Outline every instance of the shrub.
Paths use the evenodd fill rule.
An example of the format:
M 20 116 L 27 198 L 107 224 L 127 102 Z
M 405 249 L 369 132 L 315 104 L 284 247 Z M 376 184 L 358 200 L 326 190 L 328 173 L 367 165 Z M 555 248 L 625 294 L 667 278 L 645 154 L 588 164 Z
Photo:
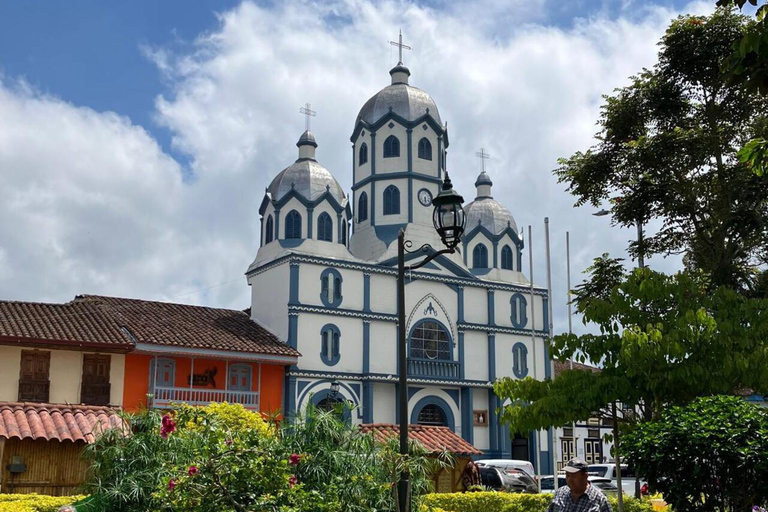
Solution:
M 59 497 L 35 494 L 0 494 L 0 512 L 56 512 L 58 508 L 65 505 L 70 505 L 84 496 L 63 496 Z
M 454 512 L 487 512 L 491 511 L 512 512 L 545 512 L 552 498 L 552 494 L 526 494 L 499 492 L 489 492 L 459 493 L 436 493 L 425 496 L 423 511 L 428 512 L 439 510 Z M 653 508 L 650 502 L 646 500 L 638 500 L 634 498 L 624 496 L 624 512 L 652 512 Z M 618 511 L 617 497 L 607 497 L 614 511 Z

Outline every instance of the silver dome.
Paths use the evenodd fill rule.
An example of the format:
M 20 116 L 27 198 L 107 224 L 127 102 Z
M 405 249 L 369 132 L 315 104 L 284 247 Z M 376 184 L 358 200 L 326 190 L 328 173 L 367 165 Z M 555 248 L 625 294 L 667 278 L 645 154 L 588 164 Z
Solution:
M 414 121 L 428 112 L 441 127 L 442 122 L 435 102 L 427 93 L 420 89 L 403 83 L 395 83 L 384 88 L 366 102 L 359 113 L 356 122 L 363 121 L 369 125 L 373 124 L 391 111 L 409 121 Z
M 306 199 L 312 201 L 316 200 L 328 190 L 339 203 L 343 205 L 346 197 L 341 186 L 328 170 L 316 161 L 308 159 L 304 159 L 296 162 L 279 173 L 273 180 L 267 189 L 273 200 L 278 201 L 284 197 L 292 188 Z
M 465 232 L 469 233 L 473 230 L 480 224 L 490 231 L 495 235 L 505 231 L 509 225 L 515 233 L 519 232 L 515 221 L 510 211 L 504 205 L 491 198 L 487 197 L 477 199 L 464 207 L 466 218 L 466 227 Z

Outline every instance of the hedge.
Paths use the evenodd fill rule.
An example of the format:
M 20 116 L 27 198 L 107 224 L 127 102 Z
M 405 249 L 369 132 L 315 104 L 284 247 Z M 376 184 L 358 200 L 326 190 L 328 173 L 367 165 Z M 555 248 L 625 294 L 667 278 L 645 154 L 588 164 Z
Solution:
M 436 493 L 425 496 L 424 501 L 426 511 L 436 511 L 441 509 L 445 512 L 487 512 L 491 511 L 510 512 L 544 512 L 551 501 L 552 494 L 524 494 L 500 492 L 473 492 L 469 493 Z M 638 500 L 634 498 L 624 496 L 624 512 L 652 512 L 653 508 L 649 500 Z M 618 511 L 617 498 L 607 497 L 614 511 Z
M 35 494 L 0 494 L 0 512 L 56 512 L 62 506 L 71 504 L 83 498 L 83 496 L 63 496 L 59 497 Z

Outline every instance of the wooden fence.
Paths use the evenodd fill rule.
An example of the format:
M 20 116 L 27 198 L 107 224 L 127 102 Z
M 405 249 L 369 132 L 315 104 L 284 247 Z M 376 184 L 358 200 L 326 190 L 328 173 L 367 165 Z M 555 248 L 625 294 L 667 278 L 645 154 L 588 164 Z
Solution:
M 81 452 L 85 446 L 84 442 L 36 440 L 0 439 L 0 493 L 36 493 L 57 496 L 76 494 L 86 475 L 87 465 L 81 458 Z M 9 472 L 7 467 L 11 462 L 18 456 L 26 468 L 25 472 L 13 474 Z

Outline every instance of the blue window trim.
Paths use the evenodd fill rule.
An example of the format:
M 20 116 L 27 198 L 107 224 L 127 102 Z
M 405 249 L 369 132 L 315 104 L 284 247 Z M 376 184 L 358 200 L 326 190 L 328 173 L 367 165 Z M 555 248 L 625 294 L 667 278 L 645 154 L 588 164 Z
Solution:
M 340 361 L 340 329 L 334 324 L 325 324 L 320 331 L 320 356 L 322 361 L 329 366 L 334 366 Z M 325 348 L 326 338 L 326 333 L 331 332 L 330 342 L 334 344 L 331 351 L 332 353 L 332 357 L 328 358 Z
M 513 362 L 513 374 L 519 379 L 525 378 L 529 374 L 528 361 L 528 350 L 525 344 L 521 342 L 517 342 L 512 346 Z
M 512 325 L 516 328 L 522 329 L 526 327 L 528 319 L 527 318 L 527 300 L 525 296 L 520 293 L 514 293 L 510 299 L 510 306 L 511 310 L 510 319 Z M 522 313 L 522 318 L 517 318 L 517 301 L 521 302 L 520 309 Z
M 366 192 L 362 192 L 358 199 L 358 206 L 357 217 L 358 223 L 368 220 L 368 197 Z
M 325 306 L 331 308 L 336 308 L 341 305 L 343 298 L 343 279 L 341 273 L 337 270 L 333 268 L 327 268 L 321 272 L 321 288 L 320 299 Z M 327 287 L 323 285 L 325 279 L 335 279 L 336 281 L 334 289 L 334 297 L 328 297 L 327 292 Z
M 234 364 L 229 364 L 229 373 L 227 376 L 227 384 L 225 389 L 229 390 L 233 388 L 231 388 L 231 382 L 232 374 L 237 370 L 241 368 L 247 369 L 248 382 L 248 386 L 247 391 L 252 391 L 253 387 L 253 369 L 250 364 L 242 363 L 238 363 Z M 238 389 L 234 389 L 235 391 L 240 390 Z
M 323 211 L 318 217 L 317 228 L 317 240 L 324 241 L 333 242 L 333 222 L 329 214 Z
M 367 145 L 364 141 L 360 147 L 359 153 L 358 166 L 362 166 L 368 162 L 368 149 Z
M 172 387 L 175 386 L 175 377 L 176 363 L 174 359 L 168 358 L 158 357 L 160 358 L 152 358 L 150 364 L 150 373 L 149 377 L 150 383 L 152 388 L 157 385 L 157 379 L 159 372 L 156 373 L 156 365 L 160 365 L 166 362 L 171 363 L 172 370 L 170 386 Z
M 271 213 L 267 218 L 265 225 L 265 244 L 270 243 L 274 238 L 274 222 Z
M 301 215 L 298 211 L 294 209 L 287 213 L 285 219 L 285 239 L 301 239 L 302 223 Z M 295 231 L 298 229 L 298 232 Z
M 509 245 L 505 244 L 501 251 L 501 268 L 507 270 L 514 270 L 513 252 Z
M 451 408 L 445 400 L 437 396 L 428 396 L 422 398 L 413 406 L 411 414 L 411 424 L 417 424 L 419 414 L 424 407 L 428 405 L 436 405 L 443 411 L 446 421 L 447 426 L 455 433 L 455 419 Z
M 400 190 L 394 185 L 388 185 L 383 192 L 383 215 L 393 215 L 400 214 Z
M 472 254 L 472 269 L 483 269 L 488 268 L 488 250 L 486 246 L 482 243 L 478 243 L 473 249 Z
M 418 147 L 418 158 L 426 160 L 432 160 L 432 147 L 431 142 L 425 137 L 419 140 Z
M 451 334 L 451 332 L 443 323 L 436 319 L 432 318 L 424 318 L 415 323 L 408 334 L 407 342 L 408 350 L 407 354 L 409 359 L 424 361 L 445 362 L 454 362 L 454 353 L 453 349 L 454 343 Z M 411 339 L 414 331 L 421 325 L 427 322 L 435 322 L 446 334 L 448 339 L 450 359 L 435 359 L 411 357 Z
M 400 143 L 398 138 L 394 135 L 391 135 L 385 139 L 383 146 L 383 158 L 391 158 L 400 156 Z

